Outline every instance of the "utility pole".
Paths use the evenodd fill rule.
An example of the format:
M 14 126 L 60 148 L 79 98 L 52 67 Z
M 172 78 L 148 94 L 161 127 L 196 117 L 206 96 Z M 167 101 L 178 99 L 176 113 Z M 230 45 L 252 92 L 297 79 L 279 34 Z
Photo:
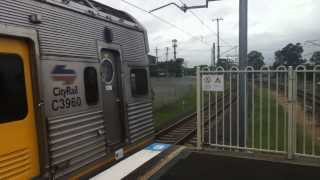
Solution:
M 213 43 L 212 52 L 211 66 L 211 67 L 213 71 L 213 67 L 214 68 L 216 64 L 215 59 L 216 54 L 215 51 L 215 43 Z
M 172 40 L 174 52 L 174 61 L 176 61 L 177 55 L 177 51 L 176 50 L 178 46 L 177 43 L 178 42 L 175 38 L 174 40 Z
M 239 31 L 239 64 L 240 70 L 244 70 L 246 68 L 247 64 L 248 34 L 248 0 L 240 0 L 239 9 L 239 26 L 240 24 Z M 246 145 L 247 141 L 247 134 L 246 134 L 248 126 L 247 125 L 247 114 L 248 108 L 246 108 L 247 100 L 245 96 L 247 87 L 246 86 L 247 82 L 245 82 L 245 75 L 244 73 L 240 73 L 240 77 L 239 98 L 240 109 L 239 116 L 239 127 L 240 131 L 239 133 L 240 137 L 239 138 L 240 140 L 239 145 L 243 147 Z
M 157 46 L 155 50 L 156 52 L 156 62 L 154 63 L 158 64 L 158 59 L 159 61 L 158 54 L 159 50 Z
M 237 57 L 239 57 L 238 53 L 239 53 L 238 47 L 235 47 L 235 57 L 234 58 L 236 64 L 237 62 L 239 67 L 239 58 Z
M 166 69 L 167 73 L 166 71 L 167 75 L 166 73 L 167 77 L 169 77 L 169 47 L 166 47 Z
M 220 57 L 220 21 L 224 20 L 222 19 L 224 18 L 215 18 L 217 19 L 213 19 L 213 21 L 217 21 L 217 61 L 219 61 Z
M 169 61 L 169 47 L 166 47 L 166 61 Z

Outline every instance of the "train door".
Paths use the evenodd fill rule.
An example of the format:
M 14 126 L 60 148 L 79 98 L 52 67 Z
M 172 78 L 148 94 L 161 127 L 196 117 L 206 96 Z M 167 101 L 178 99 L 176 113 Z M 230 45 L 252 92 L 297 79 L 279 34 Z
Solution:
M 36 125 L 31 76 L 31 65 L 29 53 L 29 48 L 27 42 L 23 40 L 11 38 L 0 37 L 0 179 L 31 179 L 39 175 L 40 172 Z
M 118 54 L 108 50 L 102 49 L 101 52 L 101 60 L 100 58 L 101 66 L 101 75 L 103 87 L 103 97 L 104 115 L 106 123 L 108 143 L 110 147 L 116 148 L 116 147 L 124 142 L 124 127 L 123 118 L 121 112 L 121 79 L 120 81 L 121 73 L 121 65 L 120 60 Z

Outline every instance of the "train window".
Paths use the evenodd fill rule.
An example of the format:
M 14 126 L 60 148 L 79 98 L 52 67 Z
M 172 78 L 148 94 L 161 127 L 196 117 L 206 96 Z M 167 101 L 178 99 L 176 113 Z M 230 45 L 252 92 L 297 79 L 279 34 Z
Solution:
M 144 69 L 132 69 L 130 74 L 131 84 L 131 89 L 133 96 L 143 96 L 148 94 L 148 84 L 147 71 Z
M 0 54 L 0 123 L 4 123 L 14 121 L 21 120 L 25 118 L 28 112 L 27 97 L 26 92 L 23 62 L 20 56 L 13 54 Z
M 86 101 L 88 105 L 96 105 L 98 102 L 99 96 L 97 72 L 95 68 L 93 67 L 86 67 L 84 71 L 84 77 L 85 91 Z
M 112 62 L 109 60 L 105 60 L 102 62 L 101 69 L 102 79 L 105 83 L 109 84 L 113 82 L 112 81 L 114 76 L 114 68 Z

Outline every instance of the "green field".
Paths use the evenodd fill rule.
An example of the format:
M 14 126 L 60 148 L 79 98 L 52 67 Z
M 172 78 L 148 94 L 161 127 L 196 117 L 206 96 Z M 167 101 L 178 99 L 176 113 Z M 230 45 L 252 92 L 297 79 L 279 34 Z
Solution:
M 282 106 L 276 103 L 276 100 L 272 96 L 267 90 L 263 89 L 260 96 L 260 90 L 255 93 L 254 100 L 254 111 L 250 109 L 248 113 L 249 115 L 248 142 L 248 146 L 254 148 L 260 148 L 267 149 L 269 148 L 275 150 L 278 146 L 278 150 L 282 150 L 286 147 L 287 141 L 286 142 L 287 136 L 287 131 L 285 127 L 287 124 L 287 115 Z M 268 103 L 270 99 L 270 118 L 268 118 Z M 277 113 L 277 105 L 278 107 L 278 120 L 276 115 Z M 252 98 L 248 104 L 252 105 Z M 262 99 L 262 107 L 260 103 Z M 260 113 L 263 115 L 260 118 Z M 277 141 L 276 137 L 279 137 Z
M 196 111 L 196 91 L 195 87 L 192 87 L 192 90 L 179 99 L 174 102 L 168 104 L 154 111 L 155 126 L 156 130 L 160 130 L 162 128 L 167 126 L 171 123 L 191 113 Z
M 288 122 L 288 114 L 282 106 L 276 102 L 276 100 L 268 90 L 262 88 L 262 93 L 260 93 L 260 89 L 257 89 L 254 98 L 254 112 L 249 107 L 248 138 L 248 146 L 254 148 L 259 148 L 275 150 L 283 151 L 287 151 L 287 140 L 288 134 L 287 130 Z M 299 125 L 297 125 L 297 143 L 296 145 L 298 153 L 302 153 L 304 148 L 303 139 L 303 128 Z M 306 132 L 306 144 L 305 151 L 308 155 L 312 153 L 312 137 Z M 320 148 L 318 143 L 315 148 L 317 154 L 320 154 Z M 268 118 L 268 103 L 270 100 L 270 118 Z M 248 104 L 252 104 L 252 98 Z M 277 117 L 277 106 L 278 108 L 278 120 Z M 260 118 L 260 111 L 263 114 Z M 278 137 L 278 140 L 275 138 Z

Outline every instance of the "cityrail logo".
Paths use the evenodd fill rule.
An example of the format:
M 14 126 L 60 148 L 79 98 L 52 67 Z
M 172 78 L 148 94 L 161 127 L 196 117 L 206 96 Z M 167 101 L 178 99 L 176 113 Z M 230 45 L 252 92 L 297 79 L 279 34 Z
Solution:
M 66 66 L 67 65 L 56 65 L 53 69 L 51 73 L 51 76 L 54 81 L 59 81 L 63 82 L 63 85 L 69 85 L 73 84 L 76 78 L 76 73 L 75 71 L 71 69 L 67 69 Z

